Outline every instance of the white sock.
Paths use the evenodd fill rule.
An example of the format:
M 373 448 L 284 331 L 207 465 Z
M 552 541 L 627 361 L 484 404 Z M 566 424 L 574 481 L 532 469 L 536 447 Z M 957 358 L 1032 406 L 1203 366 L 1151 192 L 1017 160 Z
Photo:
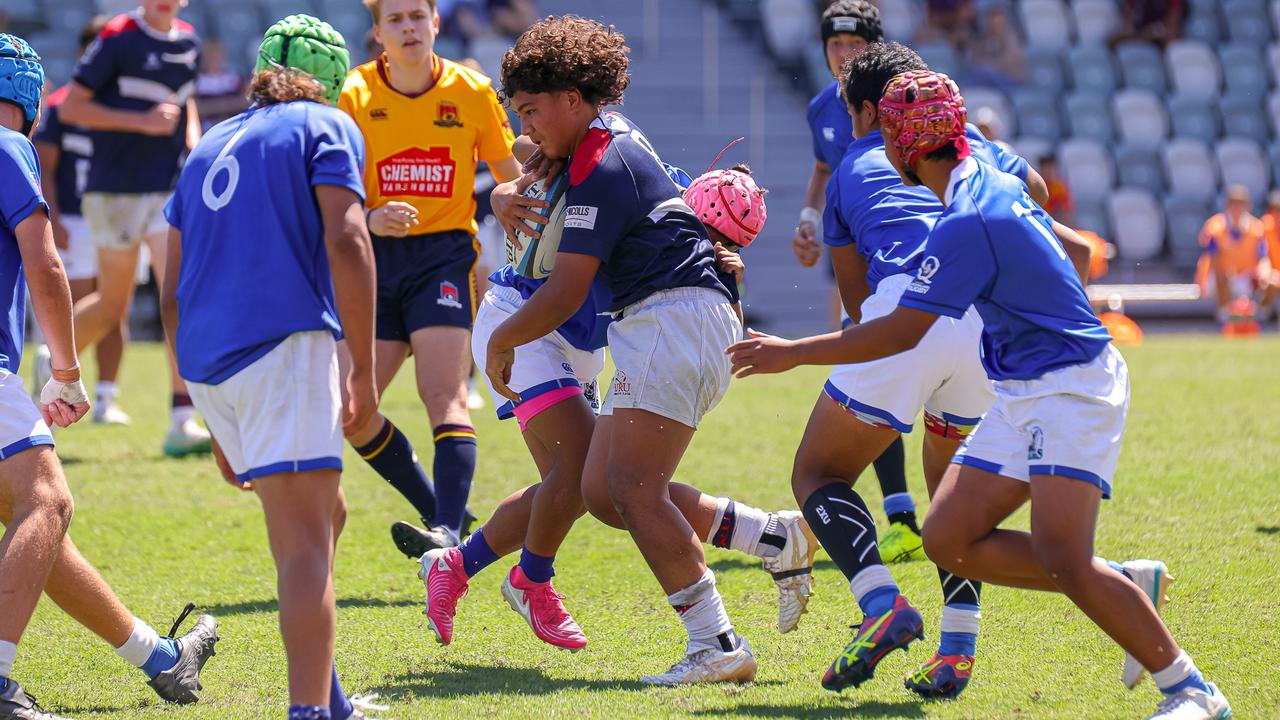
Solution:
M 893 587 L 896 591 L 898 587 L 891 574 L 884 565 L 871 565 L 858 572 L 850 582 L 850 588 L 856 599 L 860 600 L 869 593 L 883 587 Z
M 0 678 L 8 678 L 11 674 L 13 665 L 16 657 L 17 645 L 7 641 L 0 641 Z
M 118 390 L 114 382 L 110 381 L 99 381 L 96 386 L 96 394 L 97 400 L 101 403 L 105 401 L 113 400 L 118 395 Z
M 704 542 L 720 547 L 726 547 L 722 543 L 723 537 L 717 537 L 723 529 L 726 513 L 732 508 L 732 521 L 731 530 L 727 548 L 764 558 L 775 556 L 780 552 L 780 548 L 772 544 L 760 543 L 766 531 L 772 528 L 776 533 L 778 524 L 772 513 L 721 497 L 717 499 L 717 511 L 710 532 Z
M 944 606 L 939 627 L 939 632 L 954 632 L 967 633 L 975 635 L 979 634 L 981 615 L 979 610 L 970 610 L 954 606 Z
M 157 631 L 144 621 L 135 617 L 133 632 L 125 644 L 115 649 L 116 653 L 131 664 L 139 668 L 143 667 L 157 648 L 160 638 Z
M 196 413 L 194 406 L 185 406 L 181 407 L 175 407 L 171 408 L 171 426 L 174 428 L 179 428 L 187 422 L 195 419 Z
M 727 615 L 722 599 L 715 586 L 714 574 L 708 569 L 696 583 L 668 596 L 669 603 L 677 609 L 688 635 L 687 654 L 708 648 L 723 650 L 719 637 L 727 634 L 732 637 L 732 624 Z
M 1178 684 L 1197 671 L 1196 665 L 1185 651 L 1181 651 L 1172 663 L 1161 671 L 1151 673 L 1153 680 L 1159 689 L 1164 690 Z

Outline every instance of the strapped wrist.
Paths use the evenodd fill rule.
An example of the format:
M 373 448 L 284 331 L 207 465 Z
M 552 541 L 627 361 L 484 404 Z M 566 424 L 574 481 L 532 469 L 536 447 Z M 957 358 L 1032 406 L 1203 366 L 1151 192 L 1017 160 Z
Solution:
M 821 225 L 822 213 L 814 207 L 806 206 L 800 212 L 799 223 L 809 222 L 817 226 Z
M 73 383 L 79 380 L 81 376 L 80 369 L 80 365 L 78 359 L 71 367 L 64 369 L 60 369 L 50 366 L 52 378 L 61 383 Z

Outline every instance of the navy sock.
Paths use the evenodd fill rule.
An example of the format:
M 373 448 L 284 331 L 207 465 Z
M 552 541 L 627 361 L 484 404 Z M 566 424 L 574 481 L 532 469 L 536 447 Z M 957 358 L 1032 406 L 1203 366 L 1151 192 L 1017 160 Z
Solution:
M 879 482 L 883 497 L 889 497 L 896 494 L 908 492 L 905 474 L 905 452 L 903 440 L 900 435 L 880 456 L 873 461 L 873 467 Z
M 374 438 L 366 445 L 355 448 L 362 458 L 385 480 L 412 504 L 424 523 L 430 526 L 436 523 L 437 500 L 433 486 L 418 460 L 411 444 L 405 435 L 388 420 Z
M 823 547 L 845 576 L 851 580 L 867 567 L 875 565 L 883 565 L 877 546 L 874 522 L 864 501 L 846 482 L 835 482 L 818 489 L 806 500 L 802 509 L 803 515 Z
M 437 511 L 436 522 L 460 534 L 461 527 L 477 461 L 477 444 L 475 431 L 471 426 L 446 424 L 436 427 L 433 431 L 435 450 L 433 470 L 436 480 Z
M 536 583 L 548 582 L 554 574 L 553 564 L 554 556 L 543 556 L 535 554 L 526 547 L 522 549 L 519 566 L 529 580 Z
M 329 706 L 329 710 L 332 720 L 345 720 L 351 716 L 354 711 L 354 707 L 345 695 L 341 686 L 335 662 L 332 674 Z
M 328 708 L 324 706 L 310 705 L 294 705 L 289 708 L 288 715 L 288 720 L 332 720 L 332 716 Z
M 166 637 L 161 637 L 157 646 L 141 669 L 150 679 L 155 679 L 160 673 L 170 669 L 176 665 L 179 656 L 176 641 Z
M 497 561 L 499 557 L 491 548 L 484 537 L 483 527 L 474 532 L 463 541 L 460 547 L 464 565 L 464 569 L 469 579 L 481 570 Z

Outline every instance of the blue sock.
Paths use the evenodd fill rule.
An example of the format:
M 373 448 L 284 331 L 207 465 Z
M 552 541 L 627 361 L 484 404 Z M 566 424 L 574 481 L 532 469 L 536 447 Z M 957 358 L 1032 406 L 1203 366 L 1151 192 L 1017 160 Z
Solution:
M 342 689 L 335 662 L 332 674 L 329 707 L 329 711 L 333 720 L 345 720 L 351 716 L 354 711 L 354 707 L 345 695 Z
M 160 673 L 170 669 L 176 665 L 179 656 L 176 641 L 166 637 L 161 637 L 157 646 L 141 669 L 150 679 L 155 679 Z
M 533 553 L 526 546 L 522 551 L 519 566 L 530 581 L 537 583 L 548 582 L 554 574 L 553 564 L 554 556 L 541 556 Z
M 1108 560 L 1106 562 L 1109 568 L 1121 574 L 1128 579 L 1132 580 L 1132 578 L 1124 568 L 1122 564 Z
M 413 506 L 426 525 L 430 526 L 436 523 L 437 503 L 434 487 L 416 457 L 413 447 L 405 435 L 387 419 L 382 428 L 368 444 L 354 448 L 366 462 Z
M 955 655 L 972 656 L 976 655 L 977 634 L 962 632 L 941 632 L 940 644 L 938 650 L 938 655 Z
M 436 522 L 460 534 L 461 527 L 477 461 L 477 444 L 475 430 L 471 426 L 446 424 L 434 428 L 435 455 L 433 463 L 433 473 L 436 479 L 436 491 L 437 505 Z
M 1195 670 L 1183 680 L 1168 688 L 1161 688 L 1161 692 L 1167 695 L 1175 694 L 1186 688 L 1196 688 L 1208 694 L 1212 694 L 1210 689 L 1201 672 L 1197 669 Z
M 460 551 L 463 557 L 464 569 L 468 577 L 473 577 L 481 570 L 497 561 L 499 557 L 491 548 L 484 537 L 482 527 L 474 532 L 463 541 L 460 547 Z
M 8 678 L 0 675 L 0 693 L 4 692 L 7 688 L 8 682 Z
M 865 616 L 876 616 L 881 615 L 893 609 L 895 599 L 901 593 L 896 585 L 879 587 L 869 592 L 857 600 Z
M 294 705 L 289 708 L 288 715 L 288 720 L 333 720 L 328 708 L 324 706 L 310 705 Z
M 889 495 L 883 498 L 883 508 L 886 516 L 892 516 L 899 513 L 914 513 L 916 508 L 913 498 L 909 493 L 903 492 Z

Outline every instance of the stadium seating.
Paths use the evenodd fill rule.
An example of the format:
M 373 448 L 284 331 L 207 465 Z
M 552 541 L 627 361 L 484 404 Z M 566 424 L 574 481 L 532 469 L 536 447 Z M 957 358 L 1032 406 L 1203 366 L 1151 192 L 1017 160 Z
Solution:
M 1225 0 L 1222 7 L 1222 14 L 1226 21 L 1228 37 L 1234 42 L 1241 42 L 1262 46 L 1271 40 L 1271 24 L 1265 4 L 1256 0 Z
M 1215 155 L 1224 185 L 1240 184 L 1248 187 L 1255 202 L 1263 198 L 1270 186 L 1271 168 L 1261 146 L 1253 139 L 1241 137 L 1228 137 L 1219 141 L 1215 147 Z
M 1018 118 L 1018 127 L 1022 135 L 1039 138 L 1055 143 L 1061 136 L 1061 119 L 1057 108 L 1058 96 L 1035 88 L 1025 87 L 1015 92 L 1013 96 L 1013 105 Z
M 1267 113 L 1271 121 L 1273 134 L 1280 140 L 1280 90 L 1276 90 L 1268 96 L 1267 105 Z
M 901 42 L 907 43 L 914 37 L 917 30 L 923 23 L 925 12 L 920 0 L 896 0 L 892 2 L 884 2 L 880 3 L 882 29 L 888 38 Z
M 1112 109 L 1115 127 L 1120 140 L 1132 146 L 1148 148 L 1156 148 L 1163 144 L 1169 133 L 1169 122 L 1164 105 L 1154 92 L 1142 88 L 1129 88 L 1116 93 L 1112 99 Z
M 1118 27 L 1120 20 L 1117 4 L 1114 0 L 1075 0 L 1072 5 L 1072 12 L 1078 41 L 1082 44 L 1104 44 Z
M 1259 143 L 1266 143 L 1270 133 L 1264 102 L 1264 97 L 1260 94 L 1231 94 L 1224 97 L 1219 106 L 1222 117 L 1224 133 L 1229 136 L 1238 136 L 1250 138 Z
M 1263 95 L 1270 86 L 1268 68 L 1264 62 L 1263 47 L 1251 44 L 1233 43 L 1221 48 L 1219 55 L 1222 68 L 1230 68 L 1232 72 L 1226 73 L 1225 80 L 1226 91 L 1230 92 Z
M 1044 92 L 1050 92 L 1054 93 L 1062 91 L 1066 85 L 1065 73 L 1062 64 L 1061 56 L 1057 51 L 1031 47 L 1026 51 L 1027 70 L 1025 83 L 1027 87 L 1036 88 Z
M 1209 43 L 1217 43 L 1223 37 L 1224 32 L 1215 3 L 1192 2 L 1184 21 L 1182 31 L 1183 37 Z
M 1214 106 L 1208 101 L 1181 95 L 1173 95 L 1168 100 L 1169 117 L 1175 137 L 1185 137 L 1197 139 L 1204 142 L 1213 142 L 1220 134 L 1219 116 Z
M 795 61 L 799 59 L 804 48 L 812 44 L 813 30 L 817 22 L 813 4 L 807 0 L 761 0 L 761 9 L 766 40 L 771 51 L 775 56 L 785 61 Z
M 1028 44 L 1050 50 L 1065 50 L 1069 45 L 1072 33 L 1069 11 L 1061 0 L 1023 0 L 1019 4 L 1022 26 L 1027 37 Z
M 1087 91 L 1097 93 L 1111 93 L 1117 86 L 1117 74 L 1111 52 L 1104 45 L 1079 45 L 1071 48 L 1067 54 L 1067 65 L 1071 73 L 1073 87 L 1078 91 Z
M 1163 148 L 1163 156 L 1165 172 L 1171 192 L 1175 195 L 1203 200 L 1217 196 L 1218 178 L 1217 164 L 1212 151 L 1206 143 L 1192 138 L 1174 138 Z
M 1058 163 L 1072 191 L 1073 196 L 1079 201 L 1102 200 L 1106 198 L 1115 184 L 1115 170 L 1112 159 L 1105 145 L 1101 142 L 1081 137 L 1074 137 L 1060 143 L 1058 150 Z
M 1073 136 L 1092 139 L 1102 143 L 1110 143 L 1114 135 L 1111 112 L 1106 94 L 1084 91 L 1073 93 L 1067 96 L 1064 108 L 1066 124 Z
M 955 77 L 959 77 L 961 69 L 961 57 L 953 46 L 945 42 L 918 43 L 914 48 L 931 69 Z
M 1143 88 L 1158 94 L 1166 93 L 1168 83 L 1163 58 L 1159 49 L 1150 43 L 1128 42 L 1116 46 L 1116 59 L 1119 66 L 1124 85 L 1131 88 Z
M 1091 231 L 1105 238 L 1113 237 L 1108 207 L 1106 201 L 1083 200 L 1077 202 L 1074 209 L 1073 225 L 1076 229 Z
M 1017 118 L 1007 97 L 1000 91 L 990 88 L 977 86 L 964 89 L 963 94 L 965 103 L 969 110 L 969 118 L 971 122 L 976 121 L 978 110 L 985 107 L 990 108 L 995 112 L 1001 125 L 1001 137 L 1011 137 L 1017 132 L 1018 126 Z
M 1211 200 L 1174 195 L 1167 198 L 1164 202 L 1165 215 L 1168 228 L 1170 253 L 1171 260 L 1175 267 L 1189 269 L 1194 267 L 1201 253 L 1199 234 L 1204 222 L 1214 212 Z
M 1164 175 L 1158 146 L 1147 146 L 1122 143 L 1115 147 L 1114 155 L 1119 185 L 1142 188 L 1156 195 L 1163 193 L 1165 189 Z
M 1154 195 L 1143 188 L 1123 187 L 1114 191 L 1107 200 L 1113 234 L 1118 256 L 1130 261 L 1141 261 L 1153 259 L 1161 252 L 1165 233 L 1163 212 Z
M 1010 143 L 1016 152 L 1034 166 L 1038 164 L 1041 158 L 1053 155 L 1054 147 L 1052 142 L 1043 138 L 1031 136 L 1021 136 Z
M 1166 64 L 1175 91 L 1185 96 L 1203 100 L 1215 100 L 1221 85 L 1221 73 L 1217 58 L 1207 43 L 1195 40 L 1178 40 L 1170 44 L 1166 51 Z

